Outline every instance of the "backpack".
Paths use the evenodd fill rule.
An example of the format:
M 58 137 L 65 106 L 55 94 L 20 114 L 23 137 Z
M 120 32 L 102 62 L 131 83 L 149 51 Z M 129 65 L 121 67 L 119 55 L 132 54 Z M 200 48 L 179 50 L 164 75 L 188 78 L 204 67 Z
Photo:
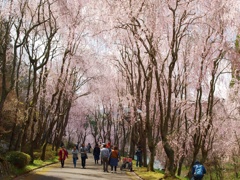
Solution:
M 119 156 L 119 154 L 117 150 L 113 150 L 112 152 L 111 150 L 111 158 L 118 158 Z
M 105 148 L 101 150 L 101 154 L 103 154 L 101 156 L 105 158 L 108 158 L 109 156 L 109 150 L 106 148 Z
M 138 149 L 135 154 L 138 156 L 141 156 L 142 155 L 142 151 Z
M 194 177 L 202 177 L 203 175 L 203 168 L 201 164 L 197 164 L 196 166 L 195 164 L 195 168 Z

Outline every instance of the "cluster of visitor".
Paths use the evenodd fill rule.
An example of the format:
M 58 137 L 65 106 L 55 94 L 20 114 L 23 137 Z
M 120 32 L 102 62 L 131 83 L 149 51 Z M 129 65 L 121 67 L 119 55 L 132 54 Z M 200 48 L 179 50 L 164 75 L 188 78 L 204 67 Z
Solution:
M 106 145 L 106 144 L 103 143 L 102 146 L 102 148 L 100 152 L 100 157 L 103 167 L 103 172 L 108 172 L 108 167 L 110 164 L 111 168 L 111 172 L 115 172 L 116 174 L 118 163 L 120 160 L 120 154 L 118 150 L 117 146 L 114 146 L 112 149 L 110 143 Z
M 112 173 L 116 173 L 117 172 L 117 168 L 121 159 L 119 151 L 117 146 L 112 146 L 110 142 L 106 144 L 101 142 L 99 146 L 97 143 L 93 150 L 93 153 L 95 164 L 99 164 L 99 159 L 103 167 L 103 172 L 109 172 L 108 169 L 109 165 L 111 167 L 111 171 Z M 128 156 L 122 159 L 122 163 L 120 167 L 120 170 L 126 169 L 130 169 L 128 170 L 132 171 L 132 158 Z M 137 156 L 142 156 L 142 151 L 138 150 L 140 152 L 136 153 Z M 138 158 L 138 160 L 141 167 L 141 158 Z
M 96 144 L 93 150 L 93 155 L 95 163 L 95 164 L 99 164 L 99 160 L 101 161 L 100 162 L 103 167 L 103 172 L 110 172 L 108 171 L 108 167 L 110 164 L 112 174 L 117 172 L 117 167 L 120 160 L 121 160 L 119 151 L 117 146 L 111 146 L 111 144 L 100 143 L 100 145 Z M 91 146 L 89 142 L 86 148 L 84 144 L 81 145 L 80 150 L 78 150 L 78 145 L 74 146 L 72 150 L 72 155 L 74 168 L 76 168 L 76 166 L 78 158 L 78 154 L 80 154 L 82 168 L 85 169 L 86 165 L 86 159 L 88 159 L 88 157 L 87 153 L 91 153 Z M 198 161 L 196 161 L 192 169 L 192 179 L 190 180 L 202 180 L 202 179 L 205 173 L 206 175 L 206 170 L 204 166 Z M 128 156 L 122 159 L 122 165 L 120 166 L 120 170 L 127 169 L 131 170 L 132 172 L 132 158 Z M 65 150 L 64 145 L 63 144 L 58 154 L 59 156 L 59 161 L 61 162 L 61 166 L 63 169 L 65 159 L 68 158 L 68 153 L 66 149 Z M 136 167 L 142 167 L 142 150 L 139 146 L 135 153 L 136 157 Z
M 116 173 L 117 172 L 117 168 L 120 161 L 121 160 L 119 151 L 117 146 L 112 146 L 110 142 L 106 144 L 104 143 L 96 144 L 93 150 L 93 155 L 95 164 L 101 164 L 103 167 L 103 172 L 109 172 L 108 169 L 109 165 L 111 167 L 111 171 L 112 173 Z M 91 153 L 91 146 L 89 142 L 86 148 L 84 143 L 81 146 L 79 150 L 77 145 L 76 144 L 72 150 L 72 155 L 74 168 L 76 168 L 79 153 L 80 155 L 82 168 L 85 169 L 86 167 L 86 159 L 88 159 L 88 157 L 87 153 Z M 68 156 L 68 151 L 64 148 L 63 144 L 59 152 L 59 159 L 61 162 L 61 166 L 63 169 L 65 160 Z M 124 168 L 128 168 L 132 170 L 132 158 L 128 157 L 124 158 L 123 157 L 123 162 L 121 168 L 120 166 L 121 171 Z
M 78 154 L 80 154 L 82 167 L 83 168 L 85 169 L 86 163 L 86 159 L 88 158 L 87 151 L 88 153 L 88 149 L 85 148 L 85 144 L 82 144 L 80 148 L 80 150 L 78 150 L 78 146 L 76 144 L 72 150 L 72 155 L 74 168 L 76 168 L 76 166 L 78 158 Z M 59 156 L 59 160 L 61 163 L 61 167 L 64 168 L 64 162 L 67 157 L 68 159 L 68 152 L 65 148 L 63 144 L 60 149 L 58 155 Z

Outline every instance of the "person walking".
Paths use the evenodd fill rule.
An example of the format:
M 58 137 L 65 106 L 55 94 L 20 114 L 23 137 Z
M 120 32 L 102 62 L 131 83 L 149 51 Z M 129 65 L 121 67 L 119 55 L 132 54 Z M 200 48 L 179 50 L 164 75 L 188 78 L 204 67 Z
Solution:
M 195 161 L 195 162 L 192 168 L 192 180 L 202 180 L 204 175 L 206 174 L 206 170 L 204 166 L 198 161 Z
M 99 144 L 96 144 L 93 150 L 93 154 L 95 162 L 95 164 L 98 164 L 100 153 L 100 149 L 98 145 Z
M 103 172 L 108 172 L 109 155 L 110 155 L 108 148 L 106 148 L 106 144 L 103 144 L 103 147 L 100 152 L 100 156 L 103 166 Z
M 76 163 L 78 159 L 78 151 L 76 146 L 74 146 L 74 148 L 72 150 L 72 154 L 73 160 L 74 168 L 76 168 Z
M 137 157 L 136 166 L 139 167 L 137 166 L 141 167 L 142 165 L 142 151 L 140 147 L 138 147 L 137 152 L 136 150 L 135 154 Z
M 81 158 L 82 168 L 85 169 L 86 167 L 85 168 L 86 164 L 86 159 L 88 158 L 87 153 L 87 151 L 85 147 L 85 143 L 84 145 L 83 143 L 80 149 Z
M 120 160 L 120 154 L 118 150 L 118 148 L 119 147 L 115 146 L 114 147 L 110 154 L 110 160 L 109 160 L 111 168 L 111 172 L 113 173 L 113 168 L 115 173 L 117 172 L 118 161 L 119 162 Z
M 64 145 L 62 145 L 61 148 L 58 153 L 59 159 L 59 160 L 61 163 L 61 167 L 64 168 L 64 162 L 67 157 L 68 159 L 68 153 L 66 149 L 65 150 Z

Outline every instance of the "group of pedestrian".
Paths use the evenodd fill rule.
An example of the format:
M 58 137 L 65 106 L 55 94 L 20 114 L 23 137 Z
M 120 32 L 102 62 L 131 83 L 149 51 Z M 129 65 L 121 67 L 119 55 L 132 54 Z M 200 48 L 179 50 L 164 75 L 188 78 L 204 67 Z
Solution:
M 118 162 L 120 161 L 120 154 L 118 150 L 118 147 L 116 146 L 111 146 L 111 144 L 109 143 L 107 144 L 103 143 L 102 145 L 102 149 L 100 151 L 100 157 L 103 167 L 103 172 L 109 172 L 108 169 L 109 164 L 111 167 L 111 172 L 114 173 L 112 172 L 116 173 L 117 171 Z
M 108 144 L 102 143 L 100 148 L 98 144 L 96 144 L 93 150 L 93 153 L 95 164 L 99 164 L 99 160 L 101 160 L 101 163 L 103 167 L 103 172 L 109 172 L 108 169 L 109 164 L 111 167 L 111 173 L 115 172 L 116 174 L 117 170 L 118 163 L 120 160 L 120 154 L 117 146 L 111 146 L 110 142 Z M 88 148 L 85 148 L 85 144 L 81 144 L 80 151 L 78 151 L 78 147 L 76 144 L 72 150 L 73 164 L 75 169 L 77 162 L 78 158 L 78 154 L 80 153 L 82 169 L 83 167 L 85 170 L 86 164 L 86 160 L 88 157 L 86 152 L 90 152 L 91 147 L 90 142 L 87 147 Z M 192 179 L 190 180 L 202 180 L 202 179 L 205 173 L 206 175 L 206 170 L 204 166 L 198 161 L 196 161 L 192 168 Z M 63 169 L 65 159 L 68 158 L 68 152 L 65 148 L 63 144 L 60 149 L 58 154 L 59 156 L 59 161 L 61 162 L 61 166 Z M 137 156 L 136 164 L 137 168 L 142 166 L 142 151 L 140 147 L 138 147 L 137 151 L 135 152 L 136 158 Z
M 117 170 L 117 167 L 120 160 L 120 154 L 117 146 L 111 146 L 111 144 L 109 142 L 108 144 L 102 143 L 102 145 L 100 148 L 98 144 L 96 144 L 93 150 L 93 153 L 95 164 L 99 164 L 99 160 L 100 160 L 102 165 L 103 165 L 103 171 L 106 172 L 110 172 L 108 171 L 108 167 L 110 164 L 112 174 L 114 171 L 116 174 Z M 88 158 L 87 153 L 88 152 L 90 152 L 90 148 L 88 148 L 92 146 L 88 144 L 87 148 L 85 148 L 85 144 L 82 144 L 80 148 L 80 150 L 78 150 L 78 146 L 76 144 L 72 150 L 72 155 L 74 168 L 76 168 L 78 158 L 78 154 L 80 153 L 81 161 L 82 168 L 86 168 L 86 159 Z M 66 149 L 65 150 L 64 145 L 63 144 L 59 152 L 59 159 L 61 162 L 61 166 L 63 169 L 65 159 L 68 158 L 68 153 Z M 139 162 L 139 166 L 141 166 L 141 158 L 138 156 L 141 156 L 141 152 L 140 150 L 136 152 L 136 153 L 139 158 L 138 157 L 137 162 Z
M 84 168 L 85 170 L 86 164 L 86 159 L 88 158 L 87 153 L 87 149 L 85 148 L 85 144 L 82 144 L 80 148 L 80 151 L 78 151 L 78 147 L 79 146 L 75 145 L 72 150 L 72 155 L 74 168 L 76 168 L 76 166 L 78 158 L 78 154 L 80 153 L 81 161 L 82 168 Z M 58 155 L 59 156 L 59 160 L 61 163 L 61 167 L 64 168 L 64 162 L 67 157 L 68 159 L 68 152 L 65 148 L 63 144 L 60 149 Z

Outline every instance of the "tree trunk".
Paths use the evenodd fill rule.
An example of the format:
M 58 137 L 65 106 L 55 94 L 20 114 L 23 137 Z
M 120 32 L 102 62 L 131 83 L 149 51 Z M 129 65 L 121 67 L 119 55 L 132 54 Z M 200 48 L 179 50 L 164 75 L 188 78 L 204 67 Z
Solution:
M 129 155 L 133 157 L 135 153 L 135 149 L 136 141 L 135 142 L 136 139 L 134 135 L 135 131 L 135 124 L 133 124 L 131 128 L 131 130 L 130 134 L 131 132 L 129 146 L 130 146 L 129 153 Z
M 156 171 L 154 170 L 154 166 L 155 152 L 156 151 L 155 147 L 151 147 L 150 149 L 149 147 L 150 153 L 150 154 L 148 166 L 148 170 L 151 171 Z
M 15 135 L 15 130 L 17 125 L 16 124 L 16 120 L 15 123 L 13 125 L 10 139 L 9 146 L 9 151 L 13 150 L 12 149 L 13 143 L 14 143 Z
M 170 145 L 169 146 L 169 142 L 168 141 L 163 139 L 163 146 L 168 158 L 168 162 L 167 173 L 168 173 L 173 177 L 175 177 L 176 169 L 176 165 L 174 163 L 174 152 Z
M 142 136 L 141 145 L 143 152 L 143 166 L 146 167 L 147 167 L 147 148 L 146 137 L 146 133 L 144 132 Z
M 182 156 L 179 161 L 177 175 L 180 176 L 181 174 L 182 166 L 185 158 L 186 157 Z
M 42 149 L 41 158 L 42 161 L 45 161 L 45 154 L 48 142 L 46 141 L 43 145 Z

